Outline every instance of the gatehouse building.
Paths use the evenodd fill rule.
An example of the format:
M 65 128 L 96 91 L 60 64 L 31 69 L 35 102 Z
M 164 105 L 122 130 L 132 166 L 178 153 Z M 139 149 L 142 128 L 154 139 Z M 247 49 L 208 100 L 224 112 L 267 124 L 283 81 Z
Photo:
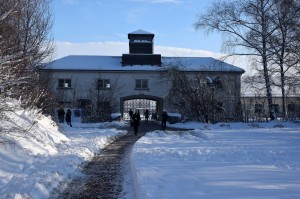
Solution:
M 66 107 L 82 109 L 85 116 L 89 115 L 89 119 L 85 119 L 85 121 L 97 121 L 100 113 L 107 115 L 107 113 L 120 113 L 123 119 L 128 119 L 128 110 L 143 110 L 148 109 L 151 115 L 158 115 L 164 110 L 171 112 L 177 112 L 171 109 L 165 99 L 171 86 L 162 79 L 161 73 L 167 66 L 174 65 L 179 61 L 187 66 L 182 72 L 194 74 L 198 73 L 203 75 L 204 78 L 220 78 L 220 81 L 226 81 L 226 86 L 215 92 L 222 92 L 226 89 L 230 90 L 234 95 L 227 102 L 223 102 L 222 106 L 226 107 L 226 117 L 231 119 L 240 103 L 241 76 L 245 71 L 240 68 L 210 57 L 163 57 L 159 54 L 154 54 L 154 34 L 143 30 L 138 30 L 128 34 L 129 46 L 129 52 L 119 56 L 104 56 L 72 55 L 61 58 L 47 64 L 41 71 L 43 73 L 52 74 L 51 83 L 57 98 L 58 103 L 62 104 Z

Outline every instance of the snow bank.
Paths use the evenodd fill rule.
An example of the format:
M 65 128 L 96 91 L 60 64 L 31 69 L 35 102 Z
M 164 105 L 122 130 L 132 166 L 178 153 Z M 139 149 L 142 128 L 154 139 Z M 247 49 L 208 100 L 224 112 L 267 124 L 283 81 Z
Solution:
M 59 132 L 58 126 L 52 121 L 50 117 L 47 117 L 39 113 L 38 109 L 25 110 L 21 108 L 18 101 L 11 99 L 6 99 L 9 100 L 5 103 L 10 107 L 2 113 L 1 129 L 3 130 L 0 135 L 0 139 L 2 140 L 2 144 L 6 146 L 8 145 L 12 145 L 16 148 L 22 150 L 31 155 L 52 155 L 57 154 L 56 146 L 55 145 L 59 143 L 65 142 L 69 140 L 66 136 Z
M 38 110 L 25 110 L 21 108 L 18 101 L 6 98 L 6 102 L 0 101 L 0 107 L 6 107 L 5 111 L 1 112 L 0 123 L 0 198 L 29 198 L 38 199 L 49 198 L 50 192 L 62 181 L 72 176 L 79 174 L 79 170 L 80 164 L 91 159 L 99 150 L 111 142 L 117 137 L 123 135 L 126 131 L 117 131 L 114 127 L 125 125 L 119 122 L 91 124 L 74 123 L 72 128 L 65 124 L 58 125 L 54 122 L 50 118 L 40 114 Z M 105 126 L 110 126 L 109 130 Z

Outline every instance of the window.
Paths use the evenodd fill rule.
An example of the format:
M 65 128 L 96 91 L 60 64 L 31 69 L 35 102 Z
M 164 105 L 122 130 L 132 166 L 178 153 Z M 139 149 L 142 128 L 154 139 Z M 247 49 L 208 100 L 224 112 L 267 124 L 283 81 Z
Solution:
M 277 104 L 273 104 L 273 106 L 275 113 L 279 113 L 279 105 Z
M 293 112 L 297 109 L 296 108 L 295 104 L 288 104 L 288 110 L 289 112 Z
M 59 79 L 58 82 L 58 88 L 71 88 L 71 79 Z
M 251 110 L 252 108 L 251 104 L 248 104 L 247 106 L 247 110 Z
M 207 79 L 207 85 L 213 89 L 216 88 L 221 88 L 219 89 L 223 88 L 221 78 L 219 75 L 218 77 L 214 78 L 209 77 L 205 78 Z
M 77 109 L 76 109 L 72 112 L 74 113 L 74 117 L 81 117 L 81 110 Z
M 223 88 L 222 83 L 222 82 L 223 81 L 219 80 L 214 83 L 216 88 Z
M 136 85 L 135 89 L 148 89 L 148 80 L 146 79 L 136 79 Z
M 97 89 L 110 89 L 111 87 L 110 80 L 108 79 L 99 79 L 97 83 Z
M 263 104 L 255 104 L 255 113 L 262 113 L 263 111 Z
M 219 111 L 219 113 L 224 111 L 225 110 L 223 106 L 223 103 L 222 102 L 218 102 L 215 104 L 215 108 L 218 113 Z

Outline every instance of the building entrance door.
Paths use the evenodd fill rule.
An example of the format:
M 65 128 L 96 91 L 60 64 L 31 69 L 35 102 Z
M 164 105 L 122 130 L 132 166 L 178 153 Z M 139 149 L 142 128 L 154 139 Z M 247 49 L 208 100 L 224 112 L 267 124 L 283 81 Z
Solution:
M 140 113 L 141 118 L 143 121 L 144 117 L 144 112 L 147 108 L 149 112 L 149 119 L 156 119 L 157 111 L 157 102 L 156 100 L 144 99 L 130 99 L 128 100 L 124 100 L 123 103 L 123 117 L 125 120 L 129 120 L 130 119 L 129 114 L 131 108 L 134 113 L 137 109 Z

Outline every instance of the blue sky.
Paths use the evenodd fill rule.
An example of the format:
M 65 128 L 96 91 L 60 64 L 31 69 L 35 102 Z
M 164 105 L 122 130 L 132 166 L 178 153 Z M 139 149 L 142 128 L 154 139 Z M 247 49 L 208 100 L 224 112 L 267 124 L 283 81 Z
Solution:
M 197 20 L 197 15 L 205 11 L 208 6 L 212 3 L 212 0 L 53 0 L 53 9 L 55 17 L 53 32 L 54 38 L 56 42 L 84 43 L 89 42 L 128 42 L 127 35 L 130 32 L 141 29 L 151 32 L 155 34 L 155 46 L 163 46 L 216 52 L 220 52 L 222 40 L 220 34 L 212 34 L 208 35 L 202 31 L 195 31 L 193 25 Z

